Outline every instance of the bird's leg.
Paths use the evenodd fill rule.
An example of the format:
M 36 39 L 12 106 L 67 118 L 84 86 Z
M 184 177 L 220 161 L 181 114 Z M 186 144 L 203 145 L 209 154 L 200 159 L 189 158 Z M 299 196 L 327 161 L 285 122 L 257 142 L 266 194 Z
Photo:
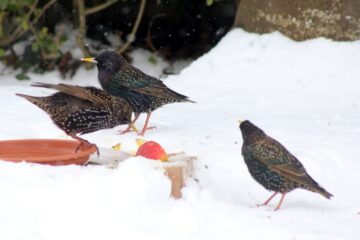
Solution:
M 120 133 L 121 135 L 129 132 L 134 132 L 138 133 L 138 129 L 135 127 L 134 123 L 130 123 L 126 129 L 122 131 L 120 131 Z
M 96 148 L 96 151 L 99 158 L 99 150 L 96 144 L 91 143 L 88 141 L 75 135 L 76 134 L 69 134 L 70 137 L 74 138 L 74 139 L 79 141 L 80 143 L 76 149 L 75 148 L 75 153 L 77 153 L 80 148 L 84 145 L 88 145 L 93 146 Z
M 286 193 L 282 193 L 282 195 L 279 203 L 275 209 L 273 210 L 275 211 L 279 210 L 283 201 L 285 197 Z
M 134 124 L 135 123 L 130 123 L 129 125 L 132 130 L 130 130 L 135 132 L 138 133 L 138 130 Z
M 134 119 L 132 121 L 125 130 L 121 131 L 120 130 L 120 134 L 123 134 L 134 131 L 135 132 L 137 133 L 138 131 L 134 124 L 138 119 L 140 115 L 139 113 L 136 113 Z
M 147 128 L 148 124 L 151 114 L 151 112 L 147 112 L 147 115 L 146 120 L 144 126 L 142 130 L 138 135 L 143 136 L 144 136 L 144 135 L 146 131 L 146 130 L 151 129 L 157 128 L 155 127 L 148 127 Z
M 259 206 L 264 206 L 268 205 L 268 204 L 277 194 L 277 192 L 276 192 L 273 194 L 262 204 Z

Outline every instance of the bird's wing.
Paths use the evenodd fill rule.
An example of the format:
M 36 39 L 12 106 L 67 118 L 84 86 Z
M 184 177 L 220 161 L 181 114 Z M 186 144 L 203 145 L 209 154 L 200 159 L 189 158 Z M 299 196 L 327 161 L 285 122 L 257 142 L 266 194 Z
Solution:
M 279 173 L 284 176 L 292 180 L 301 184 L 309 185 L 313 185 L 312 179 L 308 177 L 308 175 L 305 169 L 299 160 L 286 149 L 285 147 L 275 140 L 271 138 L 267 138 L 263 143 L 259 145 L 259 150 L 255 151 L 255 158 L 260 161 L 264 163 L 269 169 Z
M 115 82 L 121 86 L 136 92 L 161 98 L 165 98 L 179 100 L 188 100 L 188 97 L 178 93 L 168 88 L 162 81 L 158 79 L 145 74 L 139 70 L 135 68 L 129 69 L 124 69 L 117 73 L 113 78 L 112 84 L 115 84 Z
M 292 180 L 293 181 L 303 185 L 308 186 L 312 188 L 315 187 L 316 184 L 312 178 L 304 171 L 298 172 L 300 171 L 294 171 L 291 167 L 281 165 L 277 166 L 269 167 L 270 169 L 279 173 L 285 177 Z
M 109 127 L 106 123 L 110 122 L 109 121 L 110 116 L 109 112 L 104 109 L 96 109 L 96 111 L 95 112 L 93 108 L 89 108 L 87 109 L 83 109 L 73 112 L 66 120 L 64 124 L 67 128 L 77 130 L 76 132 L 82 134 L 90 133 L 95 131 Z M 74 118 L 78 118 L 84 120 L 82 121 L 73 121 Z
M 31 86 L 48 88 L 57 90 L 59 91 L 67 94 L 73 96 L 86 100 L 90 101 L 96 104 L 103 105 L 107 103 L 107 101 L 103 98 L 94 94 L 94 91 L 102 91 L 92 87 L 83 87 L 75 85 L 63 84 L 52 84 L 42 83 L 36 82 L 38 83 L 33 83 Z

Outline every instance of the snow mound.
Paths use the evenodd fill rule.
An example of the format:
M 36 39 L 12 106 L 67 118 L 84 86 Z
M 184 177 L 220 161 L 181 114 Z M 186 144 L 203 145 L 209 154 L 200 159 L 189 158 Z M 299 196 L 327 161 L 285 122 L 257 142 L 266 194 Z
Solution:
M 197 239 L 360 239 L 360 194 L 356 194 L 360 186 L 360 149 L 359 145 L 360 135 L 360 41 L 350 42 L 335 42 L 321 38 L 297 43 L 277 33 L 258 35 L 236 29 L 226 35 L 216 47 L 190 65 L 179 74 L 167 77 L 164 81 L 171 88 L 190 97 L 196 104 L 186 103 L 170 104 L 154 112 L 150 124 L 157 126 L 157 130 L 148 131 L 146 138 L 160 142 L 168 152 L 176 152 L 184 150 L 191 155 L 197 156 L 195 176 L 198 181 L 191 181 L 183 191 L 184 199 L 176 200 L 169 197 L 171 183 L 162 173 L 155 169 L 144 158 L 132 158 L 125 161 L 116 169 L 109 169 L 103 166 L 78 166 L 56 167 L 0 162 L 0 239 Z M 242 137 L 238 127 L 238 119 L 248 119 L 285 145 L 304 165 L 312 177 L 335 196 L 330 201 L 317 194 L 298 189 L 287 195 L 281 210 L 277 212 L 272 211 L 278 198 L 267 207 L 256 208 L 256 204 L 264 201 L 270 194 L 252 179 L 241 156 Z M 13 95 L 17 92 L 36 95 L 45 95 L 51 93 L 49 89 L 29 88 L 29 82 L 18 82 L 10 75 L 1 77 L 0 104 L 2 110 L 0 121 L 2 128 L 0 139 L 33 138 L 68 138 L 64 133 L 57 129 L 43 112 L 22 99 Z M 101 147 L 109 147 L 121 141 L 125 150 L 134 150 L 136 134 L 120 135 L 116 134 L 123 126 L 83 136 Z M 97 71 L 80 70 L 72 83 L 99 86 L 96 79 Z M 43 75 L 31 75 L 32 81 L 55 82 L 61 81 L 56 72 Z M 145 121 L 143 116 L 137 124 L 142 125 Z

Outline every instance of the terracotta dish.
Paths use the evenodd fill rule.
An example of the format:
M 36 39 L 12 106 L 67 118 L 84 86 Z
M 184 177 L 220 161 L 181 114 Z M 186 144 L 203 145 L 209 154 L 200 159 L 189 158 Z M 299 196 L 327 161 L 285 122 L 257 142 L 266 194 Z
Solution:
M 42 139 L 22 139 L 20 140 L 14 140 L 0 141 L 0 159 L 2 160 L 16 162 L 26 161 L 26 162 L 46 164 L 55 165 L 63 165 L 76 164 L 80 165 L 85 164 L 88 160 L 91 154 L 96 152 L 96 148 L 93 146 L 87 146 L 81 147 L 75 154 L 75 150 L 78 146 L 79 142 L 71 140 Z

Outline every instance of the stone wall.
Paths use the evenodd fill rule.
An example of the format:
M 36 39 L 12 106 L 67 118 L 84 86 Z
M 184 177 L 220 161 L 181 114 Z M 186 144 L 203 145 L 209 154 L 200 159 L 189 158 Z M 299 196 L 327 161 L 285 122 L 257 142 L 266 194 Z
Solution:
M 360 39 L 360 0 L 239 0 L 237 15 L 235 22 L 235 27 L 241 27 L 250 32 L 265 33 L 275 31 L 279 31 L 293 39 L 298 40 L 303 40 L 322 36 L 336 40 L 353 40 Z

